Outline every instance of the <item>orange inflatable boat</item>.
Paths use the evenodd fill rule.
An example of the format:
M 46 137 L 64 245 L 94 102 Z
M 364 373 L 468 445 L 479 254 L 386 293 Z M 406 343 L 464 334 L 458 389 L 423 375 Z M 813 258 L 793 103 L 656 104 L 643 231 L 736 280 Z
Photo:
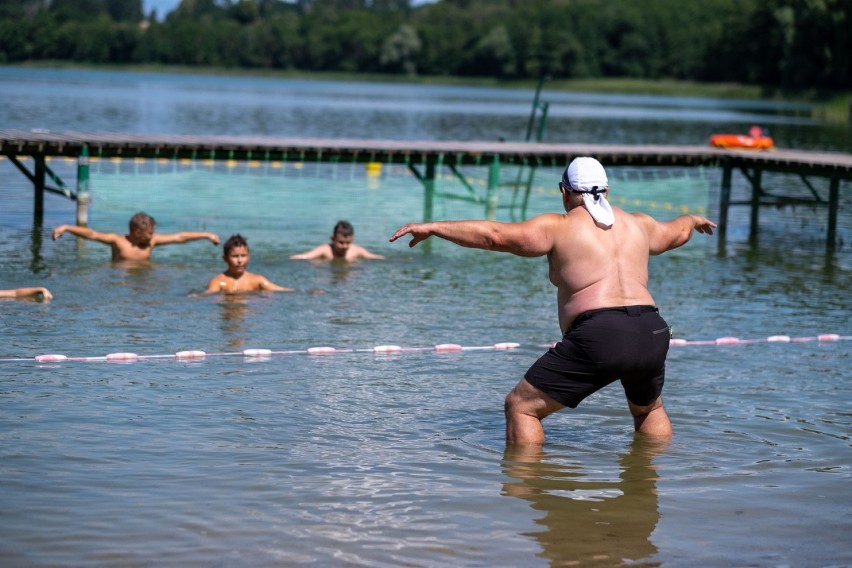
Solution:
M 766 150 L 774 148 L 774 141 L 760 126 L 752 126 L 747 134 L 714 134 L 710 136 L 710 145 L 714 147 L 725 148 L 754 149 L 752 150 Z

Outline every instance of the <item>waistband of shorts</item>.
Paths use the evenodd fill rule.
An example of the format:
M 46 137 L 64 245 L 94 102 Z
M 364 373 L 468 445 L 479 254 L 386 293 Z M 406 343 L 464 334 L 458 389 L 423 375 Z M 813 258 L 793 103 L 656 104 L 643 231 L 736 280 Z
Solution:
M 615 311 L 624 313 L 630 316 L 637 316 L 643 313 L 654 312 L 658 313 L 659 311 L 658 307 L 650 305 L 632 305 L 630 306 L 620 306 L 601 308 L 585 311 L 576 316 L 569 326 L 569 329 L 573 327 L 582 321 L 590 318 L 599 313 Z

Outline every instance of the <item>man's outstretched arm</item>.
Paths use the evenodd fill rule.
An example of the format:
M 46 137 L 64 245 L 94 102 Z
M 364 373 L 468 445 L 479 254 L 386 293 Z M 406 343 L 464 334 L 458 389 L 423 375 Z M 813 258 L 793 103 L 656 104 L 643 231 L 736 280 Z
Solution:
M 413 236 L 408 246 L 413 247 L 433 235 L 464 247 L 510 253 L 522 256 L 540 256 L 546 254 L 551 250 L 553 242 L 551 227 L 559 215 L 547 214 L 519 223 L 505 223 L 482 220 L 448 221 L 408 224 L 400 228 L 391 236 L 390 241 L 394 242 L 407 234 Z
M 152 246 L 157 246 L 171 244 L 179 244 L 197 240 L 206 239 L 211 241 L 214 245 L 218 245 L 220 241 L 219 237 L 215 233 L 207 232 L 184 231 L 182 232 L 167 234 L 155 234 L 152 240 Z
M 642 214 L 633 214 L 643 222 L 649 235 L 649 250 L 652 255 L 657 255 L 681 246 L 688 242 L 694 232 L 712 235 L 714 229 L 717 225 L 708 219 L 702 216 L 687 214 L 665 222 L 656 221 L 652 217 Z
M 78 237 L 112 245 L 122 236 L 116 233 L 100 232 L 90 228 L 71 225 L 60 225 L 53 230 L 52 235 L 52 240 L 57 240 L 66 232 L 73 234 Z

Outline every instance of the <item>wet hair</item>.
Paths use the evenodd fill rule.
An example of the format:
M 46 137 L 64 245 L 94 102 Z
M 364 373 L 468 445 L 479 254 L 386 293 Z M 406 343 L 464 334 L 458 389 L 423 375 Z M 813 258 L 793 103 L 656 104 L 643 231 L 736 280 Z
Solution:
M 156 223 L 155 219 L 149 215 L 143 212 L 138 212 L 132 216 L 129 222 L 129 232 L 132 233 L 137 229 L 155 228 Z
M 245 247 L 248 251 L 248 246 L 246 238 L 239 234 L 234 234 L 226 240 L 223 247 L 225 256 L 228 256 L 233 249 L 237 247 Z
M 333 235 L 350 236 L 354 235 L 354 229 L 351 223 L 345 220 L 341 220 L 334 226 Z

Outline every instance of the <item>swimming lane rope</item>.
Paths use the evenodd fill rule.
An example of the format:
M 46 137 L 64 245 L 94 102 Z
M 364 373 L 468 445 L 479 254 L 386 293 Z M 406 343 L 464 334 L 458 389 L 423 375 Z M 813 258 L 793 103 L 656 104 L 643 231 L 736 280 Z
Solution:
M 327 346 L 319 346 L 296 350 L 249 349 L 233 352 L 208 352 L 200 350 L 185 350 L 170 354 L 143 355 L 127 352 L 118 352 L 100 356 L 70 356 L 52 353 L 39 355 L 29 358 L 0 358 L 0 362 L 10 362 L 33 361 L 40 363 L 53 363 L 69 361 L 90 362 L 102 361 L 113 362 L 133 362 L 142 360 L 171 359 L 182 361 L 202 360 L 207 358 L 237 356 L 247 359 L 260 360 L 268 359 L 275 355 L 289 355 L 304 354 L 313 356 L 328 355 L 343 353 L 369 353 L 385 355 L 419 352 L 501 351 L 512 350 L 522 346 L 518 343 L 504 342 L 485 346 L 463 346 L 459 344 L 447 343 L 426 347 L 406 347 L 395 345 L 381 345 L 370 348 L 338 348 Z M 671 339 L 670 346 L 674 347 L 689 346 L 736 345 L 763 343 L 785 343 L 832 342 L 852 339 L 852 336 L 827 333 L 815 336 L 803 337 L 794 337 L 783 335 L 775 335 L 764 338 L 752 339 L 743 339 L 735 337 L 724 337 L 708 340 Z M 552 347 L 555 343 L 532 346 L 537 348 Z

